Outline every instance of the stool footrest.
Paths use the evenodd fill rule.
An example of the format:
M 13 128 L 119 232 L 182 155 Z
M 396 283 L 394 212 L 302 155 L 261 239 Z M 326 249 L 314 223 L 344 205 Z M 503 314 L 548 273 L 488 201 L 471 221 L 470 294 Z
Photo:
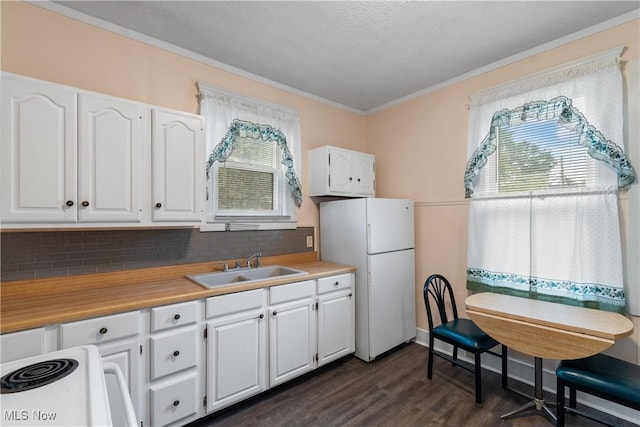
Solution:
M 613 424 L 611 424 L 605 421 L 601 418 L 599 418 L 595 416 L 582 411 L 575 408 L 565 407 L 565 411 L 574 415 L 578 415 L 596 422 L 600 423 L 609 427 L 617 427 Z
M 640 366 L 602 354 L 598 354 L 584 359 L 562 361 L 556 370 L 557 384 L 558 427 L 564 426 L 564 415 L 565 411 L 591 419 L 607 425 L 609 424 L 600 419 L 576 409 L 575 404 L 575 394 L 577 390 L 636 410 L 640 410 Z M 570 389 L 570 405 L 565 405 L 565 386 Z

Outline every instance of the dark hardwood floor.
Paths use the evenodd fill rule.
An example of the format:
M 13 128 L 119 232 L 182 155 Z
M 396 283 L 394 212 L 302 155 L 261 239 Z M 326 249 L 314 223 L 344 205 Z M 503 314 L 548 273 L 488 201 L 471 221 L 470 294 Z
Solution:
M 193 423 L 191 427 L 255 426 L 368 426 L 461 426 L 477 427 L 512 426 L 525 427 L 536 426 L 549 427 L 553 425 L 540 415 L 501 421 L 500 415 L 519 407 L 528 401 L 500 387 L 500 375 L 486 370 L 483 374 L 484 401 L 482 407 L 475 407 L 472 374 L 436 357 L 434 364 L 434 375 L 432 381 L 426 378 L 427 349 L 417 344 L 408 344 L 381 357 L 369 364 L 354 357 L 348 357 L 254 398 Z M 567 416 L 567 426 L 599 426 L 599 424 L 582 417 Z M 510 380 L 510 386 L 532 395 L 532 387 Z M 608 421 L 617 426 L 626 427 L 634 424 L 608 416 Z M 546 401 L 555 402 L 555 395 L 546 392 Z

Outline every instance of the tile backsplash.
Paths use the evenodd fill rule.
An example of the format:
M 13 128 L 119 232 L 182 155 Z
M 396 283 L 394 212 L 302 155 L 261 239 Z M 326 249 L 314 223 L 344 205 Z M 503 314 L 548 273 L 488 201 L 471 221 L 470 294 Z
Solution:
M 226 232 L 201 232 L 197 229 L 98 230 L 86 231 L 18 232 L 0 232 L 0 252 L 1 280 L 8 281 L 113 271 L 240 258 L 244 258 L 258 251 L 265 256 L 270 256 L 304 252 L 315 250 L 306 246 L 307 236 L 314 236 L 314 227 L 303 227 L 293 230 L 242 231 Z

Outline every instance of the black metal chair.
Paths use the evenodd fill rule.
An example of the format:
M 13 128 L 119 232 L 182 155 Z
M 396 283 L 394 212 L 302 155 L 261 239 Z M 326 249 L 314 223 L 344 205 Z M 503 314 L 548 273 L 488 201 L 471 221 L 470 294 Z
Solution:
M 503 345 L 501 354 L 490 350 L 500 344 L 481 330 L 471 319 L 459 318 L 452 288 L 448 280 L 440 274 L 434 274 L 428 277 L 423 288 L 423 293 L 427 314 L 429 331 L 428 378 L 432 379 L 433 361 L 434 355 L 444 359 L 475 374 L 475 398 L 477 406 L 482 404 L 481 372 L 481 354 L 486 352 L 501 358 L 502 382 L 502 387 L 507 388 L 507 347 Z M 474 364 L 472 368 L 458 360 L 457 354 L 458 348 L 462 349 L 474 354 Z M 452 356 L 434 349 L 434 339 L 438 339 L 453 346 Z M 439 326 L 434 326 L 433 317 L 430 300 L 435 303 L 441 322 Z M 447 299 L 450 303 L 452 319 L 450 321 L 447 309 Z

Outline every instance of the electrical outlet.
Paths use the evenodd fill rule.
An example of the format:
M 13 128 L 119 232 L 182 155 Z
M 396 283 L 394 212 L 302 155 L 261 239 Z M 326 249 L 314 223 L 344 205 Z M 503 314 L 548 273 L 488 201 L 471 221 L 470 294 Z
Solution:
M 308 248 L 312 248 L 313 246 L 313 236 L 309 235 L 311 236 L 306 236 L 306 247 Z

